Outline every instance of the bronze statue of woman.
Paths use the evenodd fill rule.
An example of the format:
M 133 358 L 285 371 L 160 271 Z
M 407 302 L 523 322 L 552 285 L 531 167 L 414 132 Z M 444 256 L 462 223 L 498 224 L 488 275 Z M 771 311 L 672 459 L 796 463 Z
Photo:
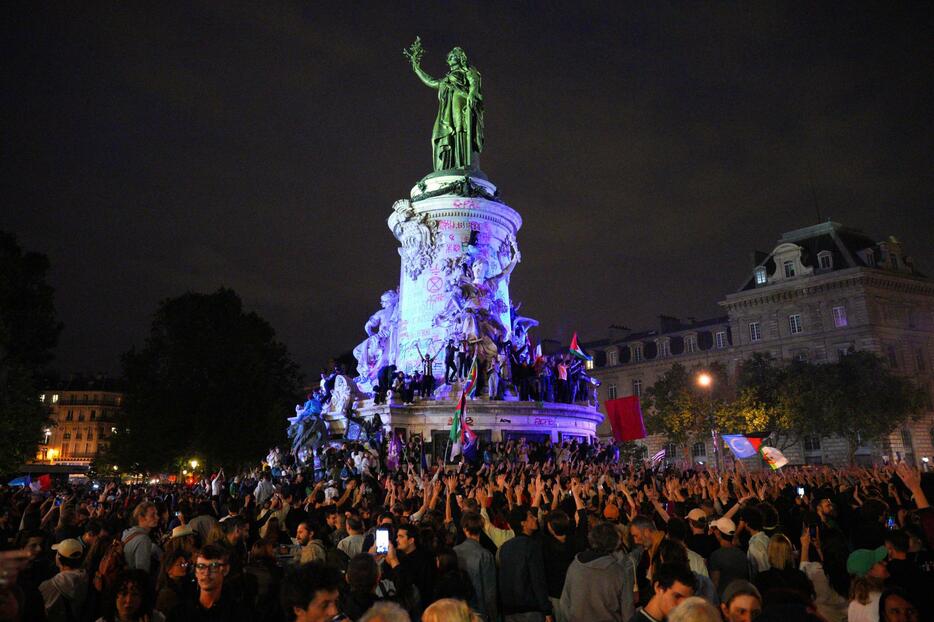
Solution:
M 481 91 L 481 78 L 479 72 L 473 67 L 468 66 L 466 54 L 461 47 L 454 47 L 446 58 L 450 70 L 442 79 L 434 79 L 419 66 L 423 52 L 419 38 L 415 42 L 405 53 L 410 60 L 414 71 L 423 83 L 438 90 L 439 107 L 432 134 L 433 167 L 435 172 L 451 169 L 465 169 L 476 170 L 480 167 L 478 155 L 482 150 L 484 137 L 483 128 L 483 105 Z

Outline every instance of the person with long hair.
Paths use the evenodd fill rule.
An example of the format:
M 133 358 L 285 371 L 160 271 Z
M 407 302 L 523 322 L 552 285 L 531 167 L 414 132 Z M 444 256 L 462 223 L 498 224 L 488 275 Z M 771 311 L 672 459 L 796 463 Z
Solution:
M 166 622 L 163 614 L 154 608 L 151 593 L 148 588 L 149 579 L 144 570 L 129 570 L 120 576 L 116 584 L 116 589 L 113 596 L 104 601 L 104 614 L 96 622 Z
M 814 602 L 819 614 L 829 622 L 845 622 L 847 618 L 849 583 L 849 575 L 846 568 L 848 551 L 845 538 L 835 530 L 824 530 L 820 541 L 812 542 L 808 526 L 804 528 L 801 538 L 801 555 L 800 568 L 811 582 L 814 588 L 815 596 Z
M 886 564 L 888 553 L 886 548 L 882 546 L 875 549 L 859 549 L 851 553 L 847 561 L 847 570 L 853 576 L 850 591 L 850 600 L 848 610 L 848 622 L 878 622 L 880 609 L 879 603 L 883 588 L 884 582 L 889 576 Z
M 783 594 L 792 591 L 799 593 L 802 597 L 809 601 L 814 599 L 814 588 L 810 581 L 803 571 L 796 567 L 795 552 L 789 539 L 783 534 L 774 534 L 770 539 L 768 547 L 768 556 L 770 568 L 757 574 L 753 582 L 763 596 L 764 601 L 769 602 L 772 598 L 781 599 Z
M 195 589 L 191 571 L 191 555 L 185 548 L 179 547 L 171 550 L 164 555 L 156 584 L 156 593 L 155 608 L 166 615 L 170 615 L 180 603 L 193 598 Z

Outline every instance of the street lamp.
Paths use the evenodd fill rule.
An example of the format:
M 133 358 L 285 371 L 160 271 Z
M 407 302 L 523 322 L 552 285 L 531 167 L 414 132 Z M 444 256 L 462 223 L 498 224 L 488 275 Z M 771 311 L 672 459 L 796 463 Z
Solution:
M 703 371 L 696 376 L 696 382 L 698 386 L 705 391 L 707 400 L 707 412 L 711 427 L 711 433 L 718 472 L 721 472 L 721 453 L 719 445 L 719 433 L 716 426 L 716 422 L 712 408 L 711 393 L 710 391 L 713 385 L 713 378 L 710 373 Z
M 47 456 L 50 464 L 54 463 L 55 456 L 58 454 L 58 450 L 54 448 L 50 448 L 47 453 Z
M 198 460 L 194 459 L 191 459 L 189 463 L 193 470 L 197 468 L 199 464 Z

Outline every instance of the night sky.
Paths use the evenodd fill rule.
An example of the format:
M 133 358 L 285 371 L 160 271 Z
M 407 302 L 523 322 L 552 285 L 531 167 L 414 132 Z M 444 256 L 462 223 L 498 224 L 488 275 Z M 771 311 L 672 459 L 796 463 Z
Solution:
M 398 245 L 385 224 L 393 204 L 430 170 L 430 136 L 437 96 L 417 80 L 401 52 L 419 34 L 427 50 L 422 67 L 440 77 L 448 49 L 460 44 L 483 76 L 487 139 L 481 167 L 525 221 L 518 237 L 523 260 L 512 276 L 511 292 L 526 314 L 542 320 L 536 337 L 600 339 L 610 324 L 649 328 L 659 313 L 702 317 L 718 314 L 717 300 L 738 288 L 751 269 L 751 250 L 771 251 L 782 232 L 831 218 L 880 238 L 897 235 L 923 272 L 934 275 L 934 64 L 933 4 L 728 2 L 715 4 L 516 2 L 278 4 L 125 2 L 112 5 L 21 3 L 3 9 L 2 228 L 17 234 L 22 247 L 48 254 L 59 315 L 65 325 L 54 365 L 62 372 L 119 373 L 119 354 L 143 340 L 158 301 L 188 291 L 209 292 L 228 285 L 272 325 L 309 376 L 327 359 L 358 344 L 381 292 L 399 284 Z

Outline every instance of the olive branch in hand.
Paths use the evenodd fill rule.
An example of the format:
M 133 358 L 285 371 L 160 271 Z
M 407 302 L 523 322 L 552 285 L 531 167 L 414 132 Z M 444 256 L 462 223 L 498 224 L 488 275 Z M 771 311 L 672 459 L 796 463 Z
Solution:
M 421 42 L 420 37 L 416 37 L 416 39 L 408 49 L 403 50 L 403 54 L 414 64 L 418 64 L 425 52 Z

